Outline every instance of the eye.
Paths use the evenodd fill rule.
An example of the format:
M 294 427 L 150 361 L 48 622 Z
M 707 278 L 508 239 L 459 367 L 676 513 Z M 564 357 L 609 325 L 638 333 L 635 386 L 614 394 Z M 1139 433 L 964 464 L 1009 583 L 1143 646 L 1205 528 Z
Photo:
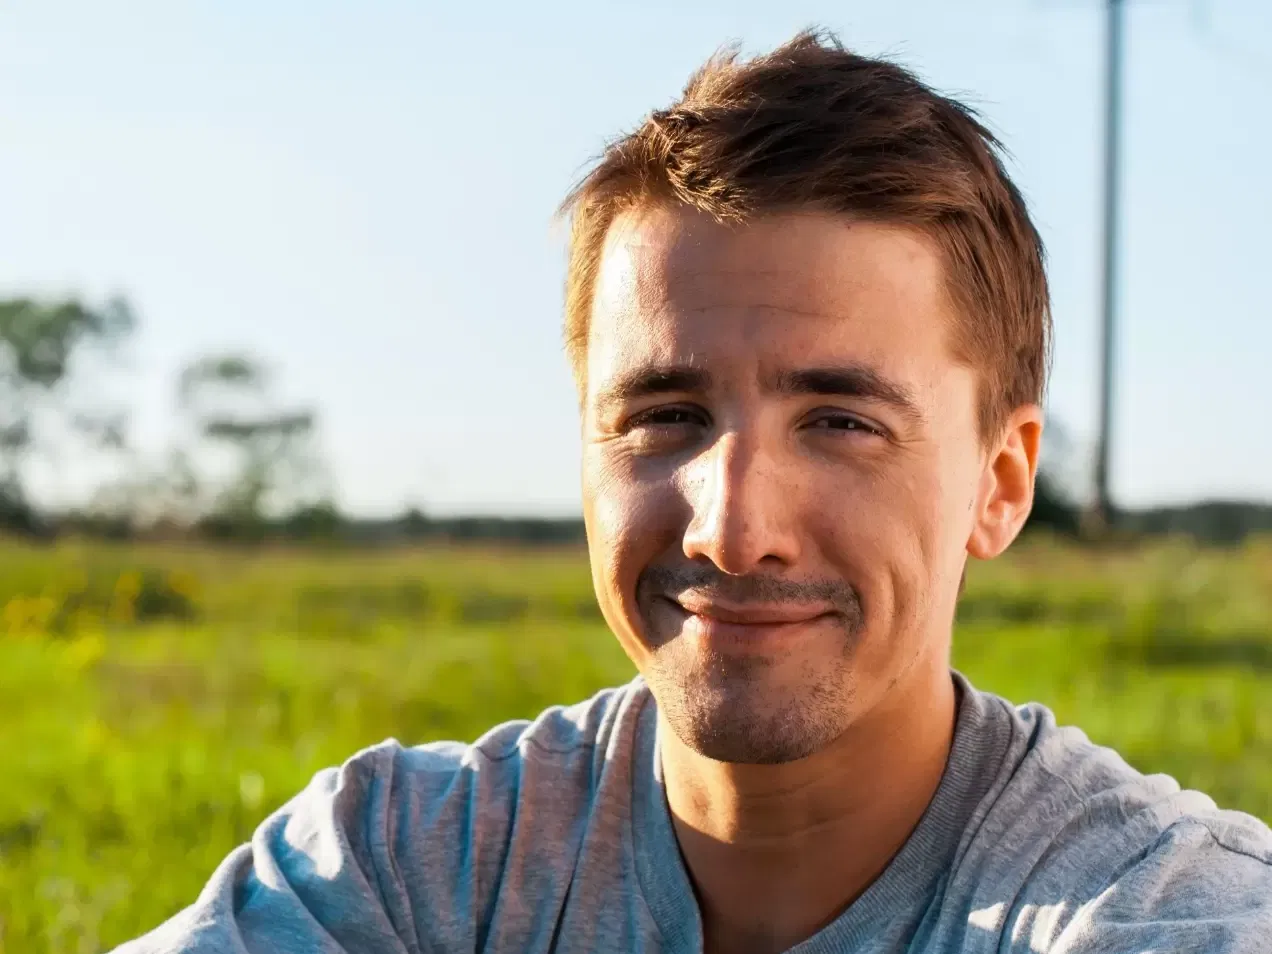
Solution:
M 697 443 L 699 439 L 710 427 L 710 418 L 701 408 L 683 405 L 665 405 L 639 412 L 627 420 L 621 427 L 629 448 L 635 453 L 642 455 L 659 455 L 678 452 Z
M 650 409 L 633 416 L 627 423 L 628 430 L 642 427 L 667 428 L 691 425 L 706 425 L 705 416 L 702 412 L 686 406 L 670 406 Z
M 835 432 L 857 432 L 877 436 L 884 436 L 884 431 L 880 428 L 859 417 L 843 412 L 827 412 L 813 419 L 808 425 L 811 429 Z

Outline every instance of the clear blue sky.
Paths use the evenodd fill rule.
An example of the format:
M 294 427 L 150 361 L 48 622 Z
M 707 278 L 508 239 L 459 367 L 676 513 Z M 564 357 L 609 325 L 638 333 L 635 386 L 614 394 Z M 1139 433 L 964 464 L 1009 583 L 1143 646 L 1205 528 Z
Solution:
M 317 402 L 343 505 L 365 513 L 394 513 L 409 501 L 434 511 L 577 512 L 577 412 L 559 337 L 564 236 L 550 222 L 559 197 L 606 140 L 675 96 L 692 68 L 724 41 L 763 50 L 810 24 L 829 26 L 860 51 L 892 54 L 939 88 L 968 97 L 1003 137 L 1049 247 L 1058 338 L 1050 411 L 1084 447 L 1095 429 L 1102 17 L 1100 0 L 837 0 L 666 0 L 503 2 L 77 2 L 9 0 L 0 11 L 0 292 L 126 292 L 143 319 L 130 382 L 139 441 L 158 448 L 168 436 L 173 373 L 187 359 L 210 349 L 254 349 L 278 365 L 283 395 Z M 1217 496 L 1272 498 L 1272 315 L 1266 290 L 1271 272 L 1272 5 L 1260 0 L 1134 0 L 1129 20 L 1123 309 L 1114 492 L 1131 505 Z M 89 476 L 71 470 L 46 483 L 45 496 L 70 493 Z

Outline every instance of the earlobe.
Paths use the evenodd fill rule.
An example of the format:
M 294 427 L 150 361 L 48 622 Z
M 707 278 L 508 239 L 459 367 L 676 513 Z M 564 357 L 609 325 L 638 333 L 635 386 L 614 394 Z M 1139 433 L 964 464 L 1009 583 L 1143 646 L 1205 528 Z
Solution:
M 1005 551 L 1023 527 L 1033 504 L 1034 488 L 1043 424 L 1041 409 L 1034 405 L 1027 405 L 1017 409 L 1008 421 L 1000 441 L 989 457 L 982 479 L 982 491 L 967 547 L 969 555 L 977 559 L 992 559 Z
M 982 508 L 975 521 L 967 546 L 967 551 L 970 557 L 980 560 L 995 559 L 1006 547 L 1001 541 L 1001 521 L 996 519 L 990 508 Z

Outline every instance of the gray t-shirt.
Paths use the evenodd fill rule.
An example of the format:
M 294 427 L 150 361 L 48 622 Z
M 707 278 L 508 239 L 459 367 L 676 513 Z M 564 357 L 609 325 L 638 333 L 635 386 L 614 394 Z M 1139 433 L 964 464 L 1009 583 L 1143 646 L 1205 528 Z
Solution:
M 502 724 L 471 746 L 441 742 L 407 749 L 388 740 L 317 776 L 304 791 L 262 823 L 251 841 L 226 857 L 194 905 L 116 954 L 398 954 L 402 952 L 693 952 L 702 950 L 701 922 L 662 788 L 655 701 L 641 679 L 570 708 L 550 708 L 534 721 Z M 961 696 L 952 751 L 938 791 L 912 836 L 878 879 L 837 919 L 792 952 L 950 952 L 1267 954 L 1272 951 L 1272 832 L 1248 814 L 1217 810 L 1211 800 L 1162 776 L 1143 776 L 1035 703 L 1018 707 L 975 689 L 955 673 Z

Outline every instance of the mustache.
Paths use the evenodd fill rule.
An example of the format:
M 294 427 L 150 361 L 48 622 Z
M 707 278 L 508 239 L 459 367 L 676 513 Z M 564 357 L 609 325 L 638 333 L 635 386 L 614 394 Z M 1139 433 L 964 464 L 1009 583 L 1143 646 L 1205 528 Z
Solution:
M 661 595 L 671 597 L 689 592 L 731 603 L 742 604 L 751 603 L 769 605 L 777 603 L 828 604 L 850 619 L 859 620 L 862 614 L 860 597 L 856 590 L 845 581 L 837 579 L 798 581 L 763 575 L 731 576 L 709 565 L 665 566 L 646 567 L 638 578 L 636 590 L 638 599 Z

